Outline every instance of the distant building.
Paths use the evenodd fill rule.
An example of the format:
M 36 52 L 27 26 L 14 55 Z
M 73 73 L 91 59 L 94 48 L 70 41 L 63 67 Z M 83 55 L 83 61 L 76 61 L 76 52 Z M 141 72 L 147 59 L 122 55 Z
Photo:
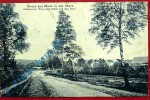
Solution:
M 144 63 L 148 63 L 148 57 L 134 57 L 132 61 L 133 64 L 137 63 L 141 64 Z

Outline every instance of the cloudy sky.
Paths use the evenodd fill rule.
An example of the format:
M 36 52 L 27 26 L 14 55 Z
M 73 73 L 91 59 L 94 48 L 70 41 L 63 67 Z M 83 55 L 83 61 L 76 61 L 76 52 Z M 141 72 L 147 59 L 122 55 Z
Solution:
M 20 19 L 18 19 L 28 27 L 27 33 L 28 35 L 27 42 L 31 43 L 30 49 L 22 54 L 19 54 L 15 57 L 18 59 L 34 59 L 32 60 L 38 59 L 43 55 L 46 53 L 47 49 L 52 49 L 52 42 L 54 39 L 54 33 L 56 29 L 56 23 L 58 19 L 58 10 L 54 9 L 48 10 L 41 10 L 43 9 L 37 10 L 26 10 L 27 6 L 31 8 L 29 9 L 34 9 L 34 7 L 31 7 L 36 5 L 36 7 L 39 6 L 49 5 L 50 6 L 54 5 L 61 6 L 70 5 L 72 9 L 70 10 L 65 10 L 65 11 L 70 17 L 71 22 L 72 20 L 72 24 L 77 34 L 77 44 L 81 46 L 85 54 L 83 57 L 86 59 L 92 59 L 90 58 L 96 59 L 100 58 L 109 59 L 113 59 L 120 58 L 119 52 L 119 48 L 114 49 L 111 53 L 107 54 L 107 50 L 103 50 L 97 43 L 94 36 L 89 33 L 88 30 L 90 27 L 91 12 L 91 11 L 88 10 L 91 8 L 91 3 L 45 3 L 47 4 L 41 3 L 36 4 L 30 3 L 27 4 L 25 3 L 18 4 L 20 3 L 16 4 L 15 11 L 19 13 Z M 124 43 L 124 53 L 125 59 L 132 59 L 133 57 L 140 56 L 148 56 L 148 28 L 146 27 L 144 31 L 140 32 L 140 37 L 136 37 L 136 39 L 134 40 L 130 40 L 131 43 L 132 41 L 132 45 L 127 45 L 129 44 Z M 53 7 L 48 7 L 51 8 L 55 8 Z

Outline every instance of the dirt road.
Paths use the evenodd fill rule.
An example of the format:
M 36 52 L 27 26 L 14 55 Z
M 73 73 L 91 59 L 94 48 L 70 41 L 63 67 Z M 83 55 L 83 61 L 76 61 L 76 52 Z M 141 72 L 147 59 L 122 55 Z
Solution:
M 36 97 L 48 97 L 46 96 L 55 97 L 77 97 L 94 96 L 112 96 L 110 95 L 105 93 L 90 89 L 91 88 L 87 88 L 83 86 L 85 84 L 81 82 L 76 82 L 65 79 L 58 78 L 50 76 L 45 76 L 43 73 L 43 71 L 34 71 L 29 82 L 22 90 L 19 95 L 21 96 Z
M 105 97 L 114 96 L 146 96 L 145 94 L 137 93 L 121 90 L 110 88 L 102 86 L 97 86 L 89 84 L 85 82 L 81 82 L 71 81 L 66 79 L 49 76 L 46 76 L 44 73 L 44 71 L 33 71 L 33 72 L 30 78 L 29 79 L 28 83 L 27 83 L 19 94 L 19 96 L 24 97 L 87 97 L 91 96 L 89 97 L 95 96 L 93 97 L 99 96 L 97 97 L 102 97 L 107 96 Z

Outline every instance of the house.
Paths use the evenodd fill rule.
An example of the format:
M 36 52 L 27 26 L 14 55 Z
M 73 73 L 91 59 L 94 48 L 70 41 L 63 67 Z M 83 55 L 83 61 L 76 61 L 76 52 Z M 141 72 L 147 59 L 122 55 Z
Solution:
M 148 63 L 148 57 L 134 57 L 132 61 L 133 64 L 137 64 L 138 63 L 139 64 Z

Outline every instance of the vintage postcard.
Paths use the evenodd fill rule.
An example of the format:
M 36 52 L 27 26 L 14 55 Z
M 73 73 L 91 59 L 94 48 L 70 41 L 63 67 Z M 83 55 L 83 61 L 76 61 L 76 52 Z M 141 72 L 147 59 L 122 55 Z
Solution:
M 148 2 L 137 1 L 135 2 L 57 2 L 35 3 L 0 3 L 0 77 L 1 97 L 139 97 L 148 96 Z

